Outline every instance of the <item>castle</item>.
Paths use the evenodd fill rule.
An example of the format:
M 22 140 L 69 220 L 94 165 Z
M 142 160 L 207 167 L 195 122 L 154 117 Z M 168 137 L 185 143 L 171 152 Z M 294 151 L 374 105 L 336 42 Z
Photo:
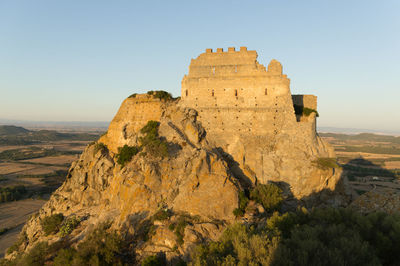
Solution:
M 317 104 L 317 96 L 309 95 L 290 95 L 290 80 L 282 72 L 282 66 L 277 60 L 272 60 L 266 69 L 263 65 L 258 63 L 256 51 L 248 51 L 246 47 L 241 47 L 239 52 L 231 46 L 226 53 L 219 47 L 215 53 L 210 49 L 191 61 L 188 75 L 185 75 L 182 81 L 181 98 L 183 105 L 196 109 L 199 113 L 199 120 L 203 120 L 203 125 L 207 131 L 220 132 L 231 131 L 240 132 L 240 134 L 263 135 L 277 134 L 283 130 L 289 130 L 298 128 L 309 133 L 311 137 L 315 134 L 315 115 L 305 119 L 300 116 L 296 117 L 293 106 L 295 105 L 316 110 Z
M 316 133 L 316 111 L 306 116 L 301 113 L 296 114 L 294 105 L 299 108 L 317 109 L 317 97 L 312 95 L 291 95 L 290 88 L 290 80 L 282 71 L 282 65 L 276 60 L 271 60 L 267 68 L 261 64 L 257 62 L 257 52 L 248 50 L 242 46 L 238 52 L 231 46 L 228 51 L 218 48 L 215 53 L 212 49 L 206 49 L 205 53 L 200 54 L 196 59 L 192 59 L 189 68 L 189 73 L 182 79 L 181 98 L 181 105 L 195 109 L 198 113 L 198 119 L 206 130 L 207 134 L 214 144 L 233 156 L 242 169 L 249 169 L 257 179 L 263 183 L 282 175 L 282 171 L 271 172 L 270 169 L 283 167 L 272 167 L 271 163 L 279 156 L 279 142 L 289 142 L 294 155 L 298 149 L 308 156 L 328 156 L 326 150 L 318 148 L 319 139 Z M 293 175 L 293 171 L 289 171 L 284 175 Z M 289 166 L 283 168 L 293 168 Z
M 222 155 L 229 159 L 230 169 L 234 175 L 253 183 L 267 183 L 271 181 L 285 182 L 291 186 L 293 194 L 299 197 L 313 193 L 327 187 L 334 188 L 338 179 L 339 173 L 334 171 L 329 173 L 315 166 L 313 162 L 319 158 L 335 157 L 333 148 L 319 137 L 316 131 L 316 119 L 317 97 L 312 95 L 290 95 L 290 81 L 286 75 L 282 73 L 282 66 L 277 60 L 272 60 L 267 68 L 257 62 L 257 51 L 248 51 L 244 46 L 238 51 L 230 47 L 227 52 L 220 48 L 214 53 L 210 48 L 191 61 L 188 74 L 183 77 L 181 99 L 177 101 L 162 101 L 147 94 L 138 94 L 125 100 L 108 128 L 107 134 L 100 139 L 114 153 L 118 153 L 118 148 L 126 144 L 130 146 L 138 145 L 137 133 L 150 120 L 160 121 L 160 134 L 169 135 L 169 130 L 179 128 L 193 145 L 204 139 L 203 133 L 199 136 L 197 124 L 205 129 L 205 136 L 210 148 L 219 150 Z M 195 126 L 181 118 L 177 118 L 181 112 L 188 113 L 194 114 Z M 178 140 L 166 138 L 173 143 Z M 298 112 L 307 109 L 310 113 Z

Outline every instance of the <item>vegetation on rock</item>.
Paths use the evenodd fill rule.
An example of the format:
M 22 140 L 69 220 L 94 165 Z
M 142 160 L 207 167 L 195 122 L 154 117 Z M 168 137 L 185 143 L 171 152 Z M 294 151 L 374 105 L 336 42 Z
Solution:
M 59 229 L 60 236 L 64 237 L 68 235 L 79 225 L 80 221 L 80 219 L 75 216 L 73 216 L 64 220 L 64 221 L 61 226 L 60 231 Z
M 172 95 L 169 93 L 165 91 L 148 91 L 147 93 L 148 95 L 152 95 L 155 98 L 157 98 L 164 101 L 167 101 L 172 99 Z
M 94 154 L 97 154 L 100 150 L 103 154 L 103 152 L 107 152 L 108 150 L 107 145 L 106 145 L 103 143 L 99 142 L 95 144 L 94 149 Z
M 282 189 L 281 189 L 276 185 L 272 183 L 268 183 L 270 184 L 257 184 L 254 189 L 251 190 L 250 194 L 250 198 L 263 206 L 266 211 L 272 211 L 279 210 L 281 204 L 283 200 Z
M 141 264 L 143 266 L 162 266 L 166 265 L 165 259 L 159 257 L 155 255 L 151 255 L 153 256 L 149 256 L 144 259 Z
M 318 158 L 312 162 L 319 168 L 325 170 L 333 168 L 337 168 L 339 167 L 336 161 L 336 158 Z
M 158 132 L 160 123 L 159 122 L 150 120 L 140 131 L 143 135 L 143 137 L 140 137 L 139 140 L 141 144 L 141 148 L 143 149 L 152 156 L 157 157 L 163 157 L 168 156 L 168 149 L 167 142 L 159 137 L 159 133 Z
M 315 113 L 317 118 L 318 116 L 319 118 L 319 113 L 314 109 L 309 108 L 299 105 L 294 104 L 295 114 L 298 115 L 308 116 L 312 113 Z
M 238 196 L 239 207 L 234 210 L 233 213 L 236 217 L 240 217 L 244 215 L 246 207 L 247 207 L 249 200 L 245 194 L 245 192 L 243 191 L 239 191 Z
M 267 219 L 265 227 L 255 227 L 251 225 L 235 224 L 228 227 L 218 241 L 198 246 L 192 258 L 195 265 L 220 265 L 224 264 L 237 265 L 381 265 L 395 265 L 397 261 L 397 255 L 400 250 L 400 217 L 396 215 L 390 215 L 382 213 L 373 213 L 366 216 L 350 209 L 317 208 L 309 212 L 302 210 L 283 214 L 275 213 Z
M 46 216 L 42 221 L 41 219 L 41 224 L 42 228 L 46 235 L 49 235 L 57 233 L 60 229 L 64 218 L 63 214 L 59 213 L 58 214 L 54 214 L 50 216 Z
M 135 146 L 131 146 L 125 145 L 122 147 L 118 148 L 118 154 L 116 155 L 117 161 L 117 163 L 124 167 L 126 163 L 130 161 L 134 155 L 135 156 L 139 151 L 139 148 Z

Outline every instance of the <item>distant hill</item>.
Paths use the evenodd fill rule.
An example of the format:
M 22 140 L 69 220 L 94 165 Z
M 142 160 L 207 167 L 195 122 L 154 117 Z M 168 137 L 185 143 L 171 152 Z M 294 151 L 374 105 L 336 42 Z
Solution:
M 354 135 L 343 134 L 337 133 L 320 133 L 318 134 L 322 137 L 334 137 L 335 139 L 342 140 L 358 140 L 369 141 L 384 142 L 388 142 L 398 144 L 400 144 L 400 137 L 396 136 L 384 135 L 369 133 L 362 133 Z
M 25 129 L 26 128 L 10 125 L 2 125 L 0 128 L 0 145 L 25 145 L 43 142 L 44 141 L 76 140 L 89 141 L 98 139 L 100 134 L 78 133 L 62 133 L 52 130 L 39 130 L 37 131 Z
M 20 127 L 12 125 L 0 125 L 0 136 L 3 135 L 7 135 L 22 134 L 30 132 L 30 131 L 22 127 Z

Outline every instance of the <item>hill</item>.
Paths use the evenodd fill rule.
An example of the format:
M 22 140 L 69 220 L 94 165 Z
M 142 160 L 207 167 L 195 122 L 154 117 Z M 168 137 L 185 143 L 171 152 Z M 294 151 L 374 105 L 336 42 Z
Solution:
M 50 141 L 73 140 L 82 140 L 84 141 L 97 139 L 99 136 L 98 134 L 78 133 L 62 133 L 52 130 L 43 130 L 33 131 L 20 127 L 9 125 L 2 125 L 0 128 L 0 145 L 25 145 L 43 142 L 44 141 Z
M 22 127 L 15 126 L 11 125 L 0 125 L 0 136 L 6 135 L 10 135 L 21 134 L 29 133 L 30 131 Z

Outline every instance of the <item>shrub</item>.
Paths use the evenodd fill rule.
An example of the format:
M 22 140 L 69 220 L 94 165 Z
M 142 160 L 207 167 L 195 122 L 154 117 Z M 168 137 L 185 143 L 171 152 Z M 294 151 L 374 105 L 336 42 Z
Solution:
M 164 101 L 170 100 L 172 99 L 172 95 L 169 93 L 165 91 L 148 91 L 147 93 L 148 95 L 152 95 L 155 98 L 157 98 Z
M 193 264 L 196 265 L 269 265 L 274 251 L 277 247 L 278 239 L 273 237 L 271 241 L 264 232 L 259 232 L 247 227 L 242 224 L 234 224 L 226 228 L 219 241 L 212 241 L 209 243 L 198 246 L 192 256 Z
M 159 122 L 150 120 L 140 131 L 144 136 L 139 138 L 139 140 L 141 144 L 141 148 L 143 148 L 151 155 L 155 157 L 164 157 L 168 155 L 168 149 L 166 141 L 160 139 L 159 136 L 158 132 L 159 126 Z
M 296 115 L 300 115 L 309 116 L 312 112 L 316 113 L 316 117 L 319 117 L 319 113 L 316 110 L 299 105 L 295 105 L 294 103 L 294 107 L 295 113 Z
M 250 193 L 250 198 L 255 201 L 262 205 L 266 211 L 273 211 L 279 209 L 281 204 L 283 200 L 282 190 L 276 185 L 272 183 L 268 183 L 270 184 L 258 184 Z
M 62 249 L 57 252 L 57 256 L 54 259 L 54 266 L 63 266 L 72 265 L 72 262 L 77 255 L 77 251 L 75 249 L 71 248 L 66 248 L 68 249 Z
M 79 244 L 76 250 L 72 248 L 60 250 L 54 260 L 55 265 L 123 265 L 122 248 L 122 238 L 115 232 L 107 232 L 108 225 L 102 224 L 91 232 L 86 238 L 86 239 Z
M 107 146 L 103 143 L 99 142 L 101 143 L 96 143 L 94 147 L 94 154 L 97 154 L 100 150 L 103 154 L 103 152 L 109 151 L 108 150 Z
M 17 265 L 40 266 L 45 265 L 46 259 L 47 254 L 48 256 L 48 250 L 49 246 L 47 242 L 41 242 L 37 244 L 29 251 L 29 252 L 22 257 L 22 259 Z
M 165 259 L 159 257 L 155 255 L 151 255 L 153 256 L 149 256 L 144 259 L 141 264 L 143 266 L 162 266 L 166 265 Z
M 193 265 L 339 265 L 397 265 L 400 248 L 400 216 L 381 213 L 373 213 L 364 215 L 350 209 L 318 208 L 309 211 L 304 209 L 280 215 L 277 211 L 267 220 L 266 226 L 256 229 L 252 225 L 234 224 L 226 229 L 219 240 L 198 246 L 192 257 Z
M 60 236 L 63 237 L 67 236 L 68 235 L 79 225 L 80 221 L 80 219 L 75 216 L 73 216 L 68 218 L 67 218 L 63 223 L 59 231 L 60 231 Z
M 233 213 L 236 217 L 240 217 L 244 215 L 245 211 L 246 208 L 249 201 L 249 200 L 246 196 L 244 192 L 245 191 L 239 191 L 238 195 L 239 207 L 235 209 L 234 209 Z
M 137 93 L 134 93 L 132 94 L 127 98 L 135 98 L 137 95 Z
M 116 155 L 117 159 L 117 163 L 124 167 L 126 163 L 130 161 L 134 155 L 135 156 L 139 151 L 139 148 L 135 146 L 129 146 L 125 144 L 122 148 L 118 148 L 118 154 Z
M 170 218 L 172 214 L 170 210 L 166 209 L 160 209 L 160 210 L 156 212 L 153 216 L 153 220 L 157 220 L 162 221 L 166 220 Z
M 60 213 L 49 216 L 46 216 L 42 221 L 41 219 L 41 224 L 42 228 L 46 235 L 48 235 L 53 234 L 58 232 L 64 219 L 64 218 L 63 214 Z
M 339 167 L 336 161 L 336 158 L 318 158 L 312 162 L 319 168 L 325 170 L 333 168 L 337 168 Z

